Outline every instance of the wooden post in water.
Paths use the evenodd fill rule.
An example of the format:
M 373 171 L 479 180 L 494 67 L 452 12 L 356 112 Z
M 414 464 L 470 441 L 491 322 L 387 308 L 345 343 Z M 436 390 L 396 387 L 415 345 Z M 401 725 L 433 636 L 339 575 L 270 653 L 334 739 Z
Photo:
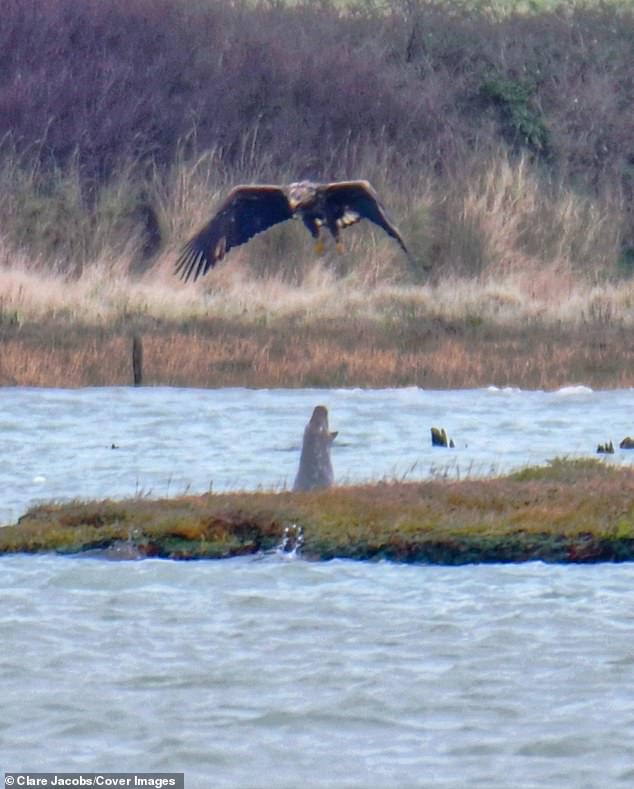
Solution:
M 141 335 L 134 334 L 132 338 L 132 365 L 134 386 L 141 386 L 143 377 L 143 349 Z

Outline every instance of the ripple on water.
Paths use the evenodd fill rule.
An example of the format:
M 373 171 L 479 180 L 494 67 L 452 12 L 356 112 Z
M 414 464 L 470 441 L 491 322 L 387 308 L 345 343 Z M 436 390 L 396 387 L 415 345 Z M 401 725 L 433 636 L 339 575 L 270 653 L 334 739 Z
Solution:
M 583 567 L 533 564 L 451 568 L 344 562 L 311 563 L 275 557 L 194 563 L 130 562 L 18 556 L 2 558 L 3 614 L 0 624 L 3 713 L 0 720 L 6 769 L 123 770 L 184 770 L 188 787 L 331 787 L 545 787 L 624 787 L 631 783 L 634 734 L 634 650 L 632 644 L 634 567 L 628 565 Z

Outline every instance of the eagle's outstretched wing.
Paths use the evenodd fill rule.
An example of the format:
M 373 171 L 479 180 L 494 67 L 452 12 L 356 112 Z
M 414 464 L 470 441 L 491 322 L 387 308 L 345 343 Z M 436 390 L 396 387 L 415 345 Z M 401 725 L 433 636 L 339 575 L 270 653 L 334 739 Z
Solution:
M 364 180 L 357 181 L 344 181 L 330 183 L 324 186 L 327 202 L 334 214 L 340 227 L 346 227 L 363 219 L 367 219 L 382 228 L 388 235 L 396 240 L 410 260 L 411 256 L 398 230 L 390 221 L 380 203 L 377 194 L 369 182 Z
M 220 261 L 229 250 L 246 242 L 255 235 L 279 223 L 291 218 L 293 213 L 284 190 L 281 186 L 263 185 L 247 185 L 234 187 L 211 220 L 205 225 L 189 240 L 180 253 L 175 266 L 175 272 L 186 282 L 190 277 L 195 280 Z

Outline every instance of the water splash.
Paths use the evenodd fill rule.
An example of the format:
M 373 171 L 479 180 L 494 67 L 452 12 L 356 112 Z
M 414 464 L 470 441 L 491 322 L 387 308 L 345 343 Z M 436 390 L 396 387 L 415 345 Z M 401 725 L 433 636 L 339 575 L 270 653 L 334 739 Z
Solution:
M 291 560 L 301 558 L 301 553 L 304 543 L 304 535 L 302 527 L 297 524 L 291 524 L 290 526 L 286 526 L 281 540 L 274 552 L 277 556 L 286 560 Z

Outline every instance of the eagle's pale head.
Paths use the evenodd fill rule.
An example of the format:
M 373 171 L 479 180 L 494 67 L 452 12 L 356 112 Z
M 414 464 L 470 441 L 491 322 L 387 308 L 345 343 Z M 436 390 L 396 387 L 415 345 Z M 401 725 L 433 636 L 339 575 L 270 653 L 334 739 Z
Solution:
M 288 191 L 288 200 L 292 210 L 294 211 L 310 202 L 314 200 L 317 192 L 317 184 L 309 181 L 303 181 L 290 184 Z

